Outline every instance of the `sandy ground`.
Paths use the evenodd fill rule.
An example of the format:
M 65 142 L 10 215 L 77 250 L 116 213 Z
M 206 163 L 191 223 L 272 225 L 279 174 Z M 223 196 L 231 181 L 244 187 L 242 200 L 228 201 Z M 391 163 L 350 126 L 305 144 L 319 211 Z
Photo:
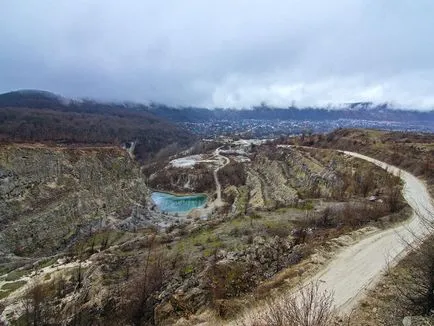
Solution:
M 225 204 L 222 199 L 221 192 L 222 194 L 221 184 L 218 178 L 218 171 L 230 163 L 230 159 L 222 155 L 221 155 L 220 151 L 221 147 L 215 150 L 213 156 L 213 163 L 217 163 L 217 167 L 213 171 L 213 176 L 216 187 L 216 194 L 217 196 L 215 200 L 211 202 L 204 208 L 196 208 L 190 211 L 188 215 L 192 217 L 209 217 L 213 213 L 215 209 L 224 205 Z
M 202 161 L 202 155 L 191 155 L 193 156 L 189 156 L 176 159 L 173 160 L 168 163 L 174 167 L 183 168 L 192 168 L 198 163 Z
M 345 248 L 333 258 L 325 268 L 304 283 L 319 282 L 321 291 L 333 292 L 335 309 L 341 314 L 349 314 L 368 289 L 373 288 L 388 266 L 396 264 L 398 260 L 404 256 L 407 250 L 411 249 L 412 245 L 416 245 L 416 240 L 427 235 L 426 220 L 434 220 L 434 209 L 432 200 L 424 183 L 413 175 L 398 168 L 360 154 L 351 152 L 344 153 L 373 163 L 400 177 L 404 183 L 403 194 L 405 198 L 414 211 L 411 218 L 395 228 L 379 231 L 350 246 Z M 261 308 L 255 308 L 255 313 L 260 313 Z

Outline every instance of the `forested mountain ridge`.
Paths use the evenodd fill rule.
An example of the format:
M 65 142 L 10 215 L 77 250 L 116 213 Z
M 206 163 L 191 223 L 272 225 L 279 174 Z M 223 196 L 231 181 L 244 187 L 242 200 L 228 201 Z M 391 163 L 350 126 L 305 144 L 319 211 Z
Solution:
M 182 122 L 205 122 L 215 120 L 228 120 L 245 119 L 268 120 L 305 120 L 316 121 L 345 119 L 406 122 L 429 121 L 434 121 L 434 110 L 428 111 L 419 111 L 411 109 L 397 109 L 386 103 L 377 105 L 363 102 L 364 103 L 350 103 L 336 107 L 298 107 L 292 106 L 284 108 L 272 107 L 265 105 L 258 106 L 247 109 L 224 109 L 220 108 L 210 109 L 189 107 L 185 108 L 173 108 L 162 105 L 151 104 L 148 110 L 156 115 L 171 121 Z
M 378 105 L 368 102 L 350 103 L 336 106 L 299 108 L 294 106 L 283 108 L 270 107 L 265 104 L 248 109 L 226 109 L 218 108 L 212 109 L 189 107 L 172 107 L 157 103 L 144 104 L 128 102 L 102 102 L 86 99 L 69 99 L 46 91 L 30 90 L 22 90 L 0 94 L 0 140 L 19 141 L 49 141 L 65 143 L 118 144 L 126 142 L 137 141 L 135 152 L 137 158 L 142 161 L 157 157 L 159 151 L 173 153 L 192 144 L 195 138 L 187 129 L 202 126 L 202 135 L 212 135 L 212 127 L 207 127 L 207 123 L 231 121 L 236 122 L 257 120 L 261 126 L 267 130 L 274 129 L 274 121 L 309 121 L 313 123 L 325 121 L 382 121 L 386 123 L 395 122 L 402 123 L 404 129 L 411 124 L 417 126 L 431 126 L 434 122 L 434 111 L 421 111 L 405 109 L 397 109 L 392 105 L 387 103 Z M 281 131 L 288 133 L 295 132 L 289 126 Z M 229 128 L 226 132 L 234 129 Z M 188 124 L 193 123 L 193 127 Z
M 88 99 L 76 100 L 64 98 L 49 92 L 34 90 L 22 90 L 8 93 L 0 94 L 0 107 L 22 107 L 42 109 L 53 109 L 60 111 L 95 114 L 99 113 L 119 115 L 127 114 L 138 114 L 152 120 L 160 118 L 175 122 L 204 122 L 214 120 L 252 119 L 271 120 L 310 120 L 314 121 L 328 119 L 332 120 L 343 119 L 356 119 L 402 121 L 414 122 L 419 121 L 434 121 L 434 110 L 424 111 L 419 111 L 412 108 L 397 107 L 389 103 L 376 104 L 371 102 L 358 102 L 336 105 L 299 107 L 292 105 L 285 107 L 275 107 L 264 104 L 245 109 L 223 108 L 177 107 L 173 107 L 156 103 L 145 104 L 129 102 L 100 102 Z
M 7 93 L 0 95 L 0 140 L 19 142 L 44 142 L 94 144 L 120 144 L 126 142 L 137 141 L 135 152 L 138 159 L 143 160 L 149 159 L 160 150 L 175 144 L 181 148 L 190 144 L 194 138 L 189 132 L 146 111 L 143 107 L 137 108 L 129 108 L 124 105 L 118 104 L 103 103 L 87 100 L 68 100 L 48 92 L 28 90 Z

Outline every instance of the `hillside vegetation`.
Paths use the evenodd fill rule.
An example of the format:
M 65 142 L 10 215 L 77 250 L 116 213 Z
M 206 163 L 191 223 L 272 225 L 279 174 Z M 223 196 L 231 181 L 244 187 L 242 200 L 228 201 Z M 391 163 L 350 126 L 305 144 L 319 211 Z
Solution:
M 137 107 L 131 108 L 127 105 L 104 103 L 100 103 L 93 101 L 66 101 L 48 92 L 28 91 L 24 92 L 13 92 L 0 95 L 0 140 L 15 142 L 48 142 L 74 144 L 107 144 L 118 145 L 122 143 L 136 141 L 135 154 L 140 161 L 152 159 L 160 151 L 169 146 L 176 146 L 179 150 L 191 144 L 194 139 L 189 132 L 146 111 L 144 107 Z
M 341 247 L 352 243 L 367 233 L 392 225 L 407 217 L 408 212 L 400 194 L 401 186 L 399 179 L 368 163 L 327 149 L 312 149 L 278 146 L 272 143 L 246 146 L 229 144 L 207 145 L 197 170 L 193 167 L 184 168 L 155 164 L 150 173 L 159 175 L 155 180 L 165 190 L 182 189 L 189 180 L 192 187 L 201 187 L 213 198 L 216 190 L 209 177 L 190 177 L 200 173 L 211 176 L 218 163 L 209 160 L 217 145 L 229 162 L 217 172 L 222 188 L 224 206 L 215 208 L 207 219 L 196 216 L 167 216 L 149 206 L 149 191 L 139 167 L 123 149 L 111 147 L 77 147 L 24 144 L 4 144 L 0 152 L 1 194 L 4 199 L 2 209 L 1 249 L 4 253 L 0 278 L 0 310 L 3 318 L 18 323 L 85 325 L 92 323 L 106 325 L 197 325 L 205 320 L 224 323 L 238 315 L 243 308 L 278 291 L 290 288 L 322 267 Z M 178 174 L 186 176 L 179 180 L 174 177 Z
M 407 217 L 408 212 L 401 196 L 399 179 L 368 163 L 327 149 L 316 149 L 277 147 L 272 143 L 240 149 L 228 144 L 222 148 L 221 153 L 230 159 L 230 163 L 217 172 L 223 188 L 223 197 L 227 205 L 216 212 L 209 221 L 194 220 L 182 228 L 175 226 L 167 229 L 168 253 L 177 256 L 182 252 L 182 275 L 170 283 L 183 291 L 181 295 L 174 295 L 168 301 L 163 300 L 156 309 L 161 325 L 170 325 L 183 316 L 187 316 L 208 306 L 221 318 L 231 318 L 254 298 L 265 298 L 272 290 L 289 284 L 293 285 L 327 260 L 339 241 L 346 243 L 368 231 L 363 231 L 343 240 L 337 240 L 341 236 L 355 232 L 366 226 L 370 233 L 377 228 L 387 227 Z M 152 170 L 151 184 L 166 191 L 206 191 L 212 199 L 216 185 L 203 181 L 212 175 L 213 165 L 201 163 L 194 168 L 190 166 L 184 168 L 162 165 L 160 171 Z M 204 161 L 211 153 L 203 154 Z M 374 201 L 369 200 L 374 195 Z
M 389 132 L 383 131 L 355 129 L 339 129 L 325 136 L 321 135 L 308 137 L 300 141 L 305 145 L 353 151 L 370 156 L 399 167 L 413 174 L 426 180 L 431 189 L 434 184 L 434 134 L 424 133 Z
M 432 235 L 427 238 L 420 238 L 410 248 L 410 253 L 394 267 L 393 263 L 377 286 L 369 291 L 364 299 L 352 314 L 351 325 L 375 326 L 379 325 L 392 326 L 400 324 L 409 325 L 430 325 L 434 324 L 432 313 L 434 306 L 433 292 L 434 284 L 434 239 Z M 331 133 L 325 136 L 316 136 L 301 140 L 309 145 L 356 151 L 405 169 L 426 181 L 427 187 L 434 197 L 434 134 L 420 134 L 401 132 L 390 132 L 371 130 L 358 130 L 342 129 Z M 428 220 L 424 222 L 427 229 L 432 233 L 434 229 L 433 222 Z M 434 212 L 430 212 L 431 216 L 434 216 Z

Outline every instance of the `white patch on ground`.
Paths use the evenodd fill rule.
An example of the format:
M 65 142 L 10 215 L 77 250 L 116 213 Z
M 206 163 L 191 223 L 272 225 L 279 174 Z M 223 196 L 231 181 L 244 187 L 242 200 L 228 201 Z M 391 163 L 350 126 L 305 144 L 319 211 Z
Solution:
M 220 151 L 221 154 L 230 155 L 246 155 L 248 151 L 249 150 L 245 147 L 244 147 L 241 149 L 223 150 Z
M 270 141 L 270 139 L 241 139 L 237 141 L 234 141 L 233 144 L 236 145 L 247 146 L 252 145 L 260 145 L 265 143 L 268 141 Z
M 218 166 L 220 162 L 218 158 L 209 157 L 205 157 L 205 155 L 200 154 L 198 155 L 193 155 L 175 159 L 169 162 L 169 166 L 167 167 L 186 168 L 194 168 L 195 165 L 201 163 L 210 164 L 214 166 Z
M 252 161 L 249 159 L 251 158 L 249 158 L 245 156 L 239 155 L 237 156 L 232 156 L 231 158 L 235 161 L 239 163 L 243 163 Z
M 191 168 L 195 166 L 198 163 L 202 161 L 202 155 L 191 155 L 193 156 L 189 156 L 172 160 L 169 164 L 174 167 L 181 168 Z
M 58 187 L 58 185 L 56 181 L 52 181 L 54 182 L 47 182 L 46 186 L 51 189 L 59 188 Z
M 22 276 L 21 278 L 11 281 L 2 280 L 0 283 L 0 288 L 7 283 L 13 283 L 21 281 L 27 282 L 25 285 L 10 293 L 8 297 L 4 298 L 0 302 L 6 306 L 0 317 L 0 325 L 7 324 L 7 320 L 17 318 L 23 313 L 25 308 L 22 300 L 20 300 L 25 293 L 35 284 L 48 282 L 65 272 L 66 270 L 70 270 L 76 268 L 81 265 L 81 268 L 85 268 L 91 265 L 92 261 L 88 260 L 82 262 L 78 261 L 74 261 L 66 263 L 64 259 L 59 259 L 55 264 L 33 271 L 28 275 Z M 46 275 L 50 275 L 50 278 L 46 279 Z

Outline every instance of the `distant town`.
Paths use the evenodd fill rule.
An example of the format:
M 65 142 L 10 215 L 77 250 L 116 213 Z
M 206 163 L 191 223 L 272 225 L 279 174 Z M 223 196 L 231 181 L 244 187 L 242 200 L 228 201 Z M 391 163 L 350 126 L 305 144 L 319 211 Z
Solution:
M 236 135 L 245 138 L 275 138 L 284 135 L 295 135 L 305 133 L 326 133 L 338 128 L 368 128 L 398 131 L 427 132 L 434 132 L 434 125 L 429 123 L 413 122 L 412 123 L 393 121 L 379 121 L 352 119 L 324 120 L 325 121 L 298 120 L 242 119 L 244 120 L 220 120 L 201 122 L 181 122 L 179 124 L 195 134 L 202 135 L 208 137 L 215 137 L 221 135 Z

